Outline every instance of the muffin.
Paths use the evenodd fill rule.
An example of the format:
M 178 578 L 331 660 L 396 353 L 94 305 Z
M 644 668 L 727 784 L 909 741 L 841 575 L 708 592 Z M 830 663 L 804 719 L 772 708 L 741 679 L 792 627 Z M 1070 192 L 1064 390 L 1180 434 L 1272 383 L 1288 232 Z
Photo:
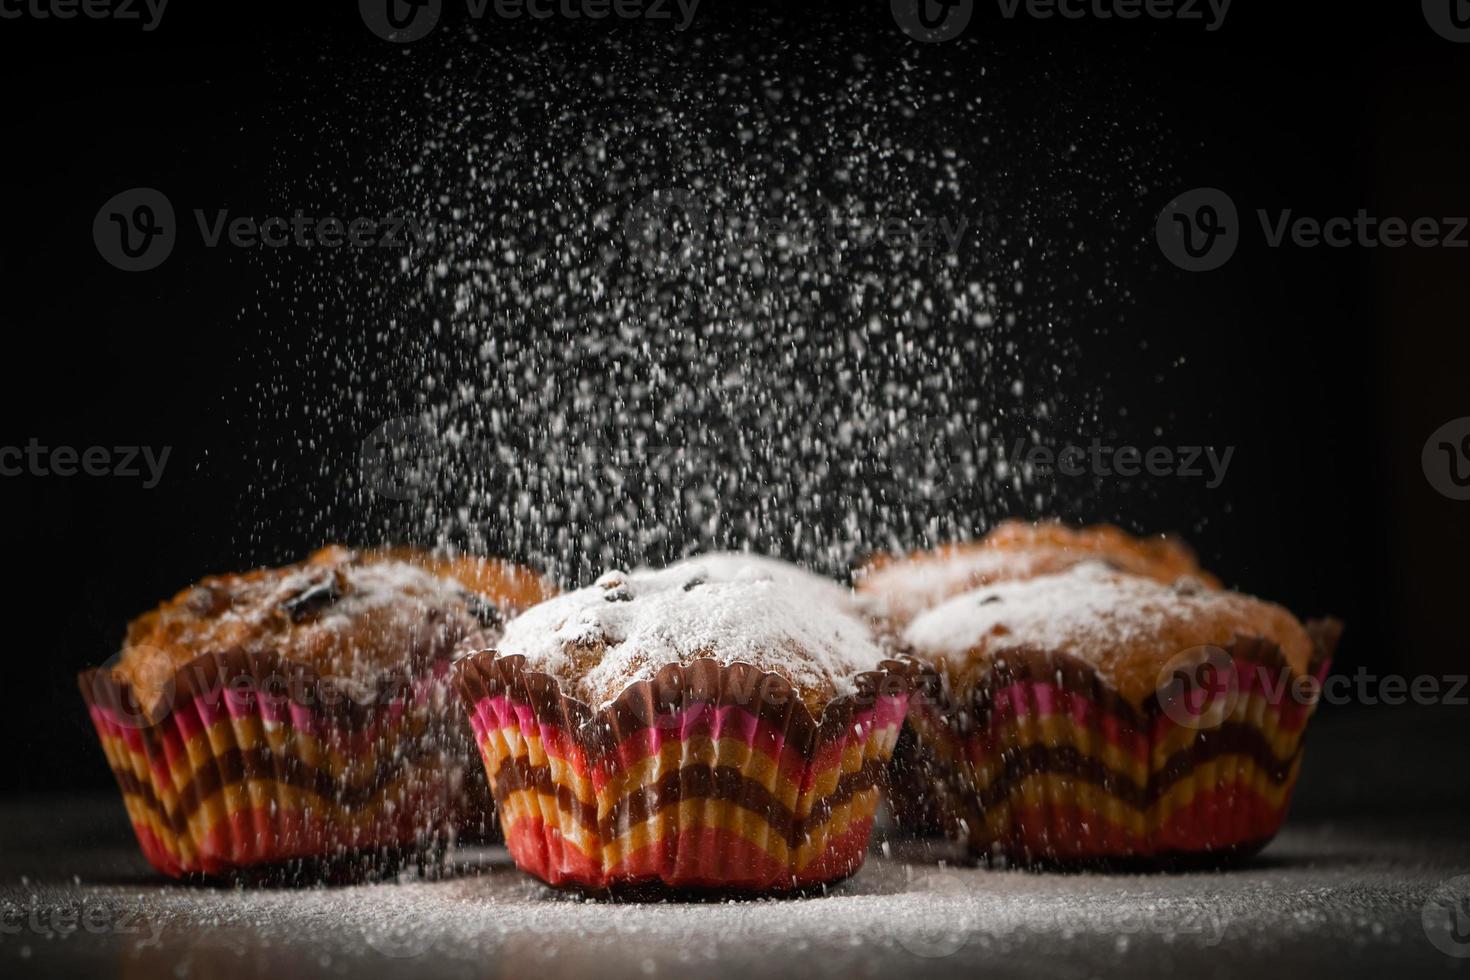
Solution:
M 705 553 L 668 567 L 672 569 L 696 568 L 701 577 L 722 581 L 771 580 L 787 594 L 804 596 L 823 606 L 835 607 L 853 614 L 859 614 L 859 606 L 851 589 L 827 577 L 816 574 L 790 562 L 750 552 L 725 551 Z M 654 570 L 645 568 L 636 570 L 641 572 Z
M 1028 578 L 1062 571 L 1084 561 L 1102 561 L 1119 570 L 1169 583 L 1188 574 L 1215 588 L 1220 583 L 1199 568 L 1193 552 L 1182 542 L 1170 536 L 1135 537 L 1109 524 L 1074 529 L 1056 521 L 1029 523 L 1007 519 L 977 541 L 956 543 L 903 556 L 881 555 L 870 560 L 856 575 L 856 590 L 870 613 L 892 628 L 900 628 L 917 615 L 951 597 L 994 582 Z
M 296 565 L 207 578 L 130 623 L 122 650 L 108 665 L 79 675 L 80 687 L 146 858 L 169 875 L 220 874 L 308 860 L 344 865 L 417 846 L 472 816 L 461 783 L 471 751 L 446 678 L 456 645 L 472 637 L 498 634 L 502 623 L 522 607 L 551 592 L 535 575 L 509 564 L 479 559 L 445 559 L 414 552 L 355 552 L 333 546 Z
M 652 571 L 608 572 L 592 585 L 542 603 L 511 622 L 497 647 L 473 653 L 458 664 L 459 685 L 483 756 L 509 849 L 518 866 L 549 884 L 595 893 L 685 890 L 773 893 L 834 882 L 856 871 L 865 855 L 884 771 L 905 712 L 910 686 L 909 667 L 884 658 L 863 620 L 844 607 L 844 589 L 768 559 L 722 555 Z
M 1171 585 L 1088 562 L 1057 574 L 991 585 L 953 598 L 912 620 L 902 635 L 907 650 L 934 671 L 937 681 L 914 698 L 909 720 L 946 809 L 947 827 L 976 854 L 1023 863 L 1116 863 L 1149 866 L 1248 854 L 1265 845 L 1281 826 L 1301 764 L 1302 738 L 1341 628 L 1331 619 L 1304 626 L 1283 608 L 1238 593 L 1209 589 L 1189 577 Z

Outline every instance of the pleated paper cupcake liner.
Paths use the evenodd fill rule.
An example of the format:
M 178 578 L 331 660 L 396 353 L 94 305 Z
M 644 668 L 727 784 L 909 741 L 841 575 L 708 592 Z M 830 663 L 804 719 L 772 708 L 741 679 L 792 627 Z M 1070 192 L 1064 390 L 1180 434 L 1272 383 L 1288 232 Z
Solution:
M 892 774 L 896 812 L 911 815 L 910 830 L 937 822 L 978 856 L 1021 864 L 1097 864 L 1141 867 L 1214 862 L 1260 850 L 1283 823 L 1301 764 L 1304 733 L 1342 627 L 1333 620 L 1308 624 L 1316 650 L 1306 676 L 1295 675 L 1274 643 L 1240 636 L 1228 647 L 1201 647 L 1189 670 L 1206 663 L 1213 683 L 1170 682 L 1141 706 L 1125 701 L 1093 667 L 1067 654 L 1031 649 L 1005 651 L 967 692 L 952 692 L 932 671 L 918 681 L 909 716 L 914 748 Z
M 272 654 L 235 652 L 203 654 L 176 670 L 162 702 L 147 713 L 129 685 L 104 668 L 80 674 L 79 685 L 143 852 L 153 866 L 169 876 L 220 875 L 308 860 L 349 861 L 356 856 L 412 851 L 442 837 L 469 816 L 460 784 L 471 750 L 449 687 L 446 660 L 422 678 L 393 673 L 367 688 L 324 676 Z
M 526 668 L 524 658 L 484 649 L 457 663 L 458 684 L 486 767 L 507 844 L 518 867 L 550 884 L 592 892 L 683 891 L 780 892 L 834 882 L 855 872 L 863 861 L 888 762 L 906 710 L 914 665 L 890 660 L 858 678 L 857 693 L 835 698 L 816 719 L 784 678 L 740 662 L 725 667 L 709 659 L 666 666 L 650 681 L 636 682 L 600 711 L 562 692 L 554 677 Z

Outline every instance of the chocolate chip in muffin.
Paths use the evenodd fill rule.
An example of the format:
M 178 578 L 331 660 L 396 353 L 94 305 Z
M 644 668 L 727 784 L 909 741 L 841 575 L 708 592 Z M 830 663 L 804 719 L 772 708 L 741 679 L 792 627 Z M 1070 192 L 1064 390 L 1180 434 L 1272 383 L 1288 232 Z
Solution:
M 334 604 L 342 598 L 343 592 L 342 583 L 336 571 L 322 581 L 311 583 L 291 597 L 281 602 L 280 606 L 293 623 L 301 623 Z
M 228 589 L 214 584 L 201 584 L 191 589 L 185 599 L 185 603 L 190 613 L 199 618 L 204 618 L 217 615 L 231 606 L 231 596 Z
M 1173 589 L 1176 594 L 1183 596 L 1193 596 L 1198 595 L 1205 590 L 1205 585 L 1199 578 L 1192 576 L 1182 576 L 1173 583 Z
M 594 584 L 605 590 L 604 600 L 608 602 L 622 602 L 631 601 L 634 597 L 632 592 L 627 582 L 627 573 L 620 570 L 610 570 L 599 577 Z
M 466 606 L 482 627 L 489 629 L 498 629 L 504 625 L 505 619 L 501 611 L 494 603 L 475 593 L 465 593 Z

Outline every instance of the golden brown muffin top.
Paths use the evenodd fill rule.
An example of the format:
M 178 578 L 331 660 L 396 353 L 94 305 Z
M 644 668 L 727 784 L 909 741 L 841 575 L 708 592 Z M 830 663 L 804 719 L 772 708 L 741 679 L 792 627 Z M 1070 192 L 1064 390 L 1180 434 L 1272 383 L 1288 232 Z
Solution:
M 557 588 L 545 578 L 527 567 L 500 559 L 471 556 L 447 556 L 405 547 L 370 550 L 365 556 L 374 561 L 402 561 L 421 567 L 433 575 L 454 580 L 475 595 L 491 600 L 506 619 L 556 594 Z
M 1073 528 L 1056 521 L 1031 523 L 1007 519 L 978 541 L 957 543 L 903 556 L 879 555 L 858 572 L 856 588 L 870 613 L 899 626 L 948 598 L 983 585 L 1059 572 L 1085 561 L 1100 560 L 1118 570 L 1168 583 L 1188 574 L 1217 589 L 1219 581 L 1200 569 L 1192 550 L 1179 539 L 1167 536 L 1136 537 L 1110 524 Z
M 632 684 L 653 678 L 663 666 L 708 658 L 724 665 L 740 662 L 777 674 L 789 682 L 815 717 L 832 698 L 853 691 L 857 674 L 876 669 L 884 658 L 866 623 L 848 607 L 846 589 L 790 564 L 759 556 L 724 553 L 692 558 L 663 569 L 607 572 L 591 586 L 562 594 L 527 611 L 509 624 L 497 648 L 499 654 L 525 656 L 527 668 L 556 676 L 564 692 L 598 709 L 607 706 Z
M 990 585 L 953 598 L 914 619 L 902 636 L 913 655 L 940 667 L 957 687 L 969 686 L 988 665 L 1008 651 L 1027 650 L 1068 654 L 1093 666 L 1115 690 L 1137 706 L 1155 693 L 1164 666 L 1177 656 L 1205 645 L 1227 647 L 1237 637 L 1268 639 L 1278 645 L 1293 673 L 1306 674 L 1315 649 L 1304 625 L 1282 607 L 1235 592 L 1206 588 L 1195 579 L 1184 578 L 1171 585 L 1113 570 L 1097 562 L 1087 562 L 1057 574 Z
M 536 574 L 508 563 L 479 558 L 444 558 L 406 549 L 359 552 L 331 545 L 295 565 L 207 577 L 129 624 L 123 650 L 113 674 L 132 685 L 141 704 L 152 707 L 177 669 L 203 653 L 236 651 L 272 653 L 324 675 L 369 680 L 395 667 L 420 668 L 451 653 L 457 643 L 475 633 L 498 636 L 507 618 L 553 591 Z

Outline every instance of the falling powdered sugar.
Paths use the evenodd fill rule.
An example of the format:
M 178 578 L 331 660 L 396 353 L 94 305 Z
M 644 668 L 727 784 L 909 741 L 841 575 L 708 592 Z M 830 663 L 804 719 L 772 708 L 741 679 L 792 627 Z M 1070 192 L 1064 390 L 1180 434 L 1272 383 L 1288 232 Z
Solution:
M 246 319 L 265 333 L 252 407 L 288 436 L 255 448 L 271 465 L 253 476 L 240 525 L 267 542 L 279 523 L 294 534 L 515 557 L 564 584 L 586 584 L 603 568 L 665 563 L 696 551 L 756 547 L 840 576 L 862 555 L 972 537 L 1002 514 L 1054 510 L 1058 484 L 1012 458 L 1011 447 L 1105 431 L 1080 343 L 1104 328 L 1125 296 L 1116 267 L 1142 239 L 1117 217 L 1156 179 L 1161 147 L 1136 93 L 1099 84 L 1094 72 L 1055 57 L 1044 75 L 973 38 L 919 48 L 888 20 L 730 8 L 684 33 L 525 20 L 440 30 L 412 46 L 339 58 L 341 75 L 271 130 L 283 133 L 277 205 L 412 218 L 422 234 L 402 236 L 400 247 L 256 254 L 271 287 Z M 283 391 L 280 363 L 310 380 Z M 301 160 L 300 145 L 328 148 Z

